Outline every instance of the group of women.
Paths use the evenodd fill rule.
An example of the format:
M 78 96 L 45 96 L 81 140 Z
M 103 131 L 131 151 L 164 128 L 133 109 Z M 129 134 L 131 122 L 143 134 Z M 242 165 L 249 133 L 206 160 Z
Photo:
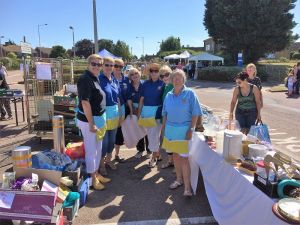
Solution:
M 125 63 L 120 59 L 102 58 L 96 53 L 88 57 L 88 68 L 79 79 L 77 84 L 79 101 L 77 118 L 79 127 L 83 136 L 85 148 L 85 157 L 87 172 L 91 175 L 94 189 L 99 190 L 104 189 L 104 183 L 110 182 L 110 178 L 104 178 L 107 174 L 106 166 L 114 170 L 116 166 L 112 160 L 112 153 L 115 148 L 115 161 L 125 162 L 119 155 L 120 146 L 124 143 L 121 126 L 126 116 L 136 115 L 138 119 L 138 124 L 146 129 L 147 135 L 138 142 L 136 158 L 140 158 L 146 149 L 149 160 L 148 167 L 154 167 L 161 158 L 159 149 L 164 148 L 168 153 L 168 161 L 162 166 L 164 168 L 174 164 L 176 172 L 176 179 L 169 187 L 174 189 L 184 184 L 184 196 L 191 196 L 190 175 L 190 167 L 188 161 L 189 144 L 196 126 L 197 120 L 201 122 L 202 111 L 196 94 L 190 89 L 185 86 L 186 76 L 183 70 L 177 69 L 173 73 L 168 66 L 161 66 L 153 62 L 145 69 L 149 79 L 142 81 L 140 71 L 134 68 L 129 71 L 128 78 L 121 73 Z

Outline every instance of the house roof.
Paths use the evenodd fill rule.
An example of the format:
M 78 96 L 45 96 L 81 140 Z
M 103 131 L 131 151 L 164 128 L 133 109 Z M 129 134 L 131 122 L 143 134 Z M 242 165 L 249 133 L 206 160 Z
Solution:
M 18 45 L 9 45 L 7 46 L 3 46 L 3 49 L 7 52 L 11 52 L 20 53 L 21 51 L 21 47 Z

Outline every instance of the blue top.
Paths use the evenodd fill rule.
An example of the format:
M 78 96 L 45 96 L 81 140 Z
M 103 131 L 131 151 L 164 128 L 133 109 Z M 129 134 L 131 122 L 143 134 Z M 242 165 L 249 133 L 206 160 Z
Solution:
M 151 80 L 147 80 L 142 84 L 141 91 L 141 97 L 144 97 L 144 106 L 159 106 L 157 111 L 156 114 L 156 119 L 160 119 L 161 118 L 162 104 L 163 104 L 162 99 L 163 94 L 164 90 L 164 83 L 162 80 L 158 80 L 154 82 Z
M 183 90 L 182 90 L 178 96 L 175 95 L 173 91 L 168 92 L 165 98 L 163 105 L 162 116 L 167 116 L 167 124 L 173 126 L 189 126 L 191 123 L 193 115 L 194 116 L 200 116 L 202 115 L 202 111 L 197 95 L 191 89 L 184 86 Z
M 112 76 L 111 82 L 102 72 L 99 76 L 100 85 L 102 90 L 105 92 L 106 96 L 106 106 L 110 106 L 117 105 L 118 103 L 119 94 L 119 90 L 118 81 Z
M 140 81 L 140 83 L 138 89 L 139 90 L 135 90 L 135 89 L 132 83 L 129 84 L 129 87 L 127 93 L 127 98 L 128 100 L 132 100 L 133 103 L 137 103 L 138 105 L 140 98 L 141 94 L 141 90 L 143 82 L 144 81 Z
M 116 77 L 114 78 L 118 81 L 120 92 L 120 97 L 119 95 L 120 103 L 121 105 L 125 104 L 127 99 L 127 91 L 129 87 L 130 83 L 129 78 L 124 76 L 125 75 L 121 74 L 122 79 L 120 80 L 119 81 Z

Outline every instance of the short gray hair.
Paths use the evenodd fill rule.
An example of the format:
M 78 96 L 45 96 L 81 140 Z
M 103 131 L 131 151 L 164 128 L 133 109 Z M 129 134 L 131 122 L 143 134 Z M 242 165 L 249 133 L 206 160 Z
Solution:
M 186 79 L 186 75 L 184 71 L 180 69 L 176 69 L 172 72 L 171 77 L 171 81 L 173 84 L 173 79 L 175 75 L 180 75 L 182 78 L 185 84 L 187 77 Z

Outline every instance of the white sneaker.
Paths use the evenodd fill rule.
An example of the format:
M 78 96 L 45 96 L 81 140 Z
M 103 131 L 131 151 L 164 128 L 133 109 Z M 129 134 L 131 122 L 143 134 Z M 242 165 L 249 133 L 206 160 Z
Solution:
M 137 154 L 136 152 L 135 158 L 137 158 L 138 159 L 142 157 L 143 153 L 144 152 L 138 152 Z

